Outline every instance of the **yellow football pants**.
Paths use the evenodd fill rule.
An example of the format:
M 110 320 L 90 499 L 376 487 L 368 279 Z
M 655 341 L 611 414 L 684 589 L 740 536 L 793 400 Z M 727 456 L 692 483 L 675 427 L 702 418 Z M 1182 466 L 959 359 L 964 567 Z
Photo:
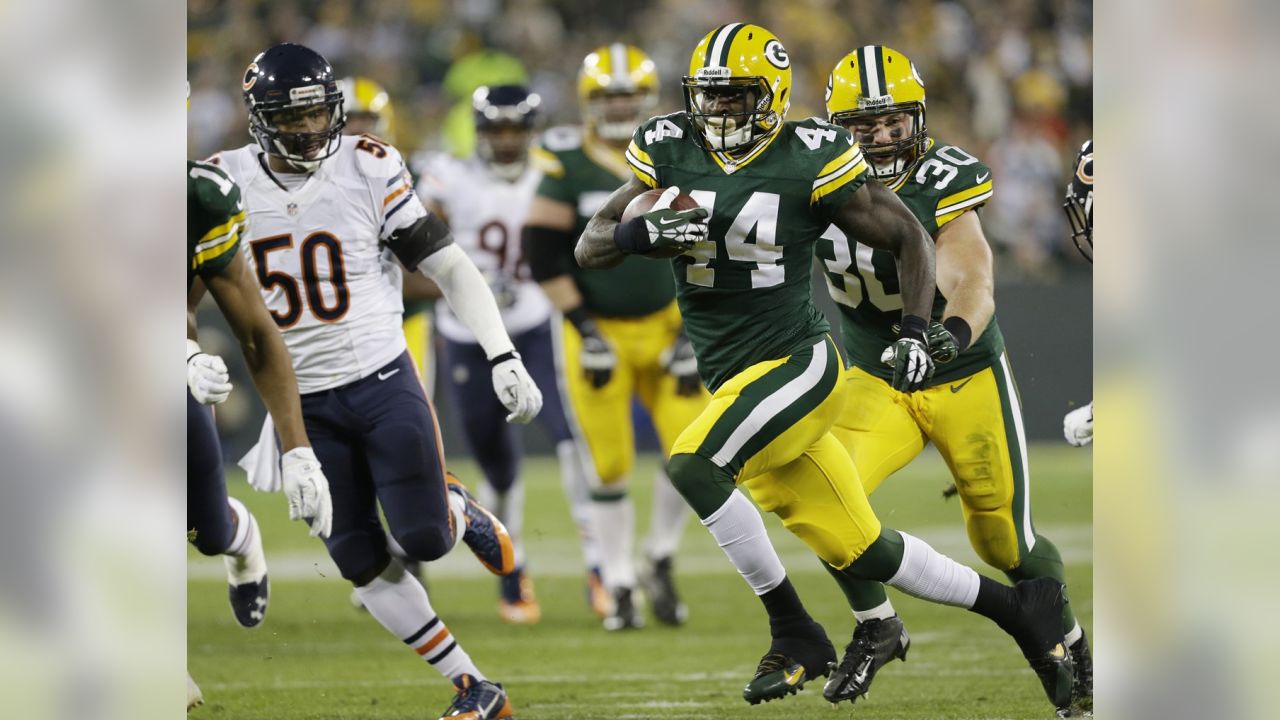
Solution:
M 906 465 L 922 451 L 926 442 L 933 442 L 949 467 L 957 487 L 969 539 L 976 553 L 992 567 L 1007 571 L 1017 567 L 1034 542 L 1029 505 L 1028 472 L 1020 403 L 1005 355 L 996 364 L 972 375 L 909 394 L 896 391 L 885 381 L 855 367 L 845 372 L 849 401 L 832 431 L 851 455 L 867 493 L 873 492 L 887 477 Z
M 668 373 L 660 361 L 661 354 L 674 344 L 682 326 L 679 310 L 674 302 L 659 312 L 633 319 L 596 318 L 597 325 L 617 356 L 617 365 L 608 383 L 597 389 L 585 377 L 580 363 L 581 337 L 571 323 L 565 321 L 562 335 L 565 384 L 570 406 L 593 459 L 599 481 L 606 487 L 625 482 L 634 466 L 635 446 L 632 422 L 632 397 L 636 397 L 649 413 L 665 456 L 669 456 L 670 450 L 678 435 L 700 414 L 710 398 L 701 386 L 696 395 L 682 396 L 676 392 L 676 378 Z
M 842 363 L 834 343 L 828 336 L 811 348 L 777 360 L 754 364 L 730 379 L 714 393 L 705 411 L 678 437 L 671 454 L 697 453 L 730 472 L 738 483 L 744 485 L 761 508 L 774 513 L 822 559 L 838 569 L 846 568 L 879 536 L 881 528 L 861 486 L 852 460 L 830 431 L 846 403 L 847 387 L 842 380 Z

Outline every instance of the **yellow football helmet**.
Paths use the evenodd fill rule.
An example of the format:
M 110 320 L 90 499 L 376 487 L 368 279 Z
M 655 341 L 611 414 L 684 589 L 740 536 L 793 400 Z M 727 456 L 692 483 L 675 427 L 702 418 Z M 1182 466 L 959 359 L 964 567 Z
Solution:
M 344 96 L 347 121 L 346 132 L 350 134 L 359 134 L 370 133 L 394 144 L 394 138 L 390 137 L 393 118 L 393 110 L 388 93 L 380 84 L 366 77 L 347 77 L 339 82 Z
M 830 122 L 848 127 L 857 122 L 893 113 L 908 112 L 912 126 L 901 129 L 904 136 L 887 143 L 874 144 L 865 142 L 855 133 L 872 168 L 873 177 L 883 180 L 893 180 L 907 172 L 927 149 L 926 104 L 924 84 L 913 63 L 902 53 L 884 46 L 872 45 L 853 51 L 839 61 L 830 75 L 826 92 L 826 105 Z
M 655 64 L 647 54 L 637 47 L 619 42 L 594 49 L 584 60 L 578 78 L 578 92 L 587 128 L 600 139 L 618 143 L 629 140 L 639 125 L 649 117 L 658 100 L 658 77 Z
M 712 150 L 725 151 L 751 147 L 780 130 L 790 104 L 791 68 L 788 54 L 778 38 L 767 29 L 754 24 L 732 23 L 717 28 L 704 36 L 693 51 L 688 74 L 683 79 L 686 111 L 702 131 L 706 143 Z

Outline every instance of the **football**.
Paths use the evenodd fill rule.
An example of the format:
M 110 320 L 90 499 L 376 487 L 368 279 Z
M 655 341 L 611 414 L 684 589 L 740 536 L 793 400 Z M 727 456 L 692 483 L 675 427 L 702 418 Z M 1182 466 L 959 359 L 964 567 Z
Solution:
M 655 188 L 640 194 L 631 201 L 625 209 L 621 219 L 623 223 L 627 222 L 648 212 L 663 194 L 667 188 Z M 676 196 L 671 204 L 671 208 L 677 210 L 686 210 L 698 207 L 698 203 L 688 194 L 681 192 Z M 666 258 L 675 257 L 683 253 L 676 250 L 668 250 L 662 251 L 656 250 L 645 254 L 644 256 Z

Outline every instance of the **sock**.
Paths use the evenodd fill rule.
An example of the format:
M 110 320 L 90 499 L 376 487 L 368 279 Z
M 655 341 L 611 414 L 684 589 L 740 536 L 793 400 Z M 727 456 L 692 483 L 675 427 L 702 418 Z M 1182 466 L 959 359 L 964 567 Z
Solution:
M 406 562 L 410 560 L 407 553 L 390 532 L 384 530 L 389 553 L 394 557 Z
M 559 461 L 562 487 L 569 505 L 570 513 L 578 529 L 585 566 L 589 568 L 600 567 L 602 560 L 602 556 L 598 541 L 598 534 L 593 527 L 590 509 L 588 473 L 589 462 L 574 440 L 566 440 L 556 444 L 556 451 Z
M 740 492 L 734 491 L 719 509 L 712 513 L 702 521 L 734 566 L 759 597 L 788 581 L 782 563 L 768 537 L 763 520 L 755 506 Z
M 984 576 L 979 576 L 979 589 L 971 609 L 974 612 L 990 619 L 1007 632 L 1013 634 L 1013 624 L 1019 614 L 1019 605 L 1017 595 L 1013 589 Z
M 1021 561 L 1019 567 L 1006 572 L 1006 576 L 1015 584 L 1020 581 L 1040 577 L 1050 577 L 1066 585 L 1064 564 L 1059 551 L 1051 541 L 1036 532 L 1032 549 Z M 1063 608 L 1063 629 L 1069 631 L 1079 626 L 1067 595 Z
M 775 587 L 759 595 L 769 617 L 772 630 L 776 631 L 799 626 L 808 628 L 813 621 L 801 601 L 789 578 L 784 576 Z M 775 636 L 780 633 L 774 632 Z
M 1083 629 L 1077 622 L 1074 627 L 1065 634 L 1065 642 L 1068 647 L 1072 646 L 1083 637 Z
M 943 604 L 967 608 L 973 607 L 979 588 L 979 576 L 973 569 L 963 565 L 938 552 L 926 543 L 906 533 L 899 533 L 903 543 L 903 556 L 901 565 L 898 570 L 886 583 L 915 597 Z
M 355 589 L 365 608 L 378 622 L 412 648 L 446 678 L 453 679 L 465 673 L 481 680 L 485 679 L 466 652 L 457 642 L 431 607 L 426 591 L 420 583 L 409 575 L 398 560 L 392 559 L 386 570 L 367 585 Z
M 846 572 L 834 568 L 825 562 L 820 561 L 822 565 L 833 577 L 844 594 L 856 619 L 860 622 L 872 619 L 885 619 L 896 614 L 888 598 L 883 583 L 855 578 Z
M 590 507 L 594 526 L 600 529 L 598 539 L 602 555 L 601 574 L 604 585 L 611 592 L 622 587 L 630 588 L 636 586 L 636 572 L 633 558 L 634 550 L 634 504 L 626 494 L 593 496 Z
M 672 556 L 677 551 L 686 522 L 691 513 L 687 504 L 671 482 L 664 470 L 659 470 L 654 479 L 652 509 L 650 519 L 650 530 L 645 544 L 647 557 L 655 560 Z
M 230 544 L 223 554 L 230 585 L 240 585 L 252 582 L 260 582 L 267 573 L 267 568 L 261 542 L 261 536 L 256 520 L 240 500 L 228 496 L 227 501 L 236 519 L 236 529 Z
M 522 568 L 526 562 L 525 549 L 522 539 L 523 515 L 525 494 L 523 484 L 518 479 L 506 493 L 498 493 L 489 482 L 482 483 L 476 494 L 477 501 L 500 519 L 506 528 L 514 546 L 515 565 Z
M 459 494 L 451 491 L 447 491 L 448 500 L 453 521 L 454 530 L 453 547 L 456 547 L 459 541 L 465 532 L 467 527 L 466 518 L 466 500 Z

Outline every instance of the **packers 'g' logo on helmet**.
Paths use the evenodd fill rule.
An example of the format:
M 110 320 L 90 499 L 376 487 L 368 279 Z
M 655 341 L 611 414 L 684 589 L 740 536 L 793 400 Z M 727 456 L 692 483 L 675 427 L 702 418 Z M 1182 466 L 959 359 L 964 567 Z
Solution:
M 912 62 L 903 54 L 891 48 L 873 45 L 860 48 L 841 58 L 829 77 L 826 98 L 829 121 L 850 128 L 860 143 L 877 179 L 892 180 L 907 172 L 927 148 L 926 105 L 924 84 Z M 875 142 L 873 128 L 882 121 L 889 129 L 889 141 Z
M 789 56 L 779 39 L 767 29 L 754 24 L 732 23 L 717 28 L 703 37 L 692 54 L 688 74 L 683 78 L 686 112 L 701 130 L 706 144 L 714 151 L 739 150 L 752 147 L 776 133 L 781 127 L 790 103 L 791 75 Z
M 604 140 L 618 142 L 629 140 L 641 122 L 648 118 L 658 99 L 658 78 L 655 64 L 647 54 L 636 46 L 614 43 L 594 49 L 584 60 L 578 78 L 578 91 L 586 125 L 595 135 Z

